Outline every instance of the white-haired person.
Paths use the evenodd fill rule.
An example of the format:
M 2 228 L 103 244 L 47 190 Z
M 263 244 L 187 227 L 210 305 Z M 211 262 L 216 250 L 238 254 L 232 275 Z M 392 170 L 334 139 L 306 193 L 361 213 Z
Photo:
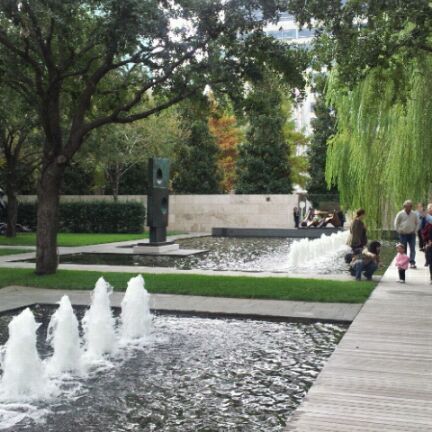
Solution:
M 425 215 L 425 219 L 426 223 L 432 223 L 432 203 L 429 203 L 427 206 Z
M 418 216 L 413 210 L 413 204 L 411 200 L 406 200 L 403 204 L 403 209 L 399 212 L 397 214 L 394 221 L 394 227 L 399 235 L 400 243 L 404 246 L 406 253 L 409 247 L 410 268 L 416 268 L 416 263 L 415 259 L 416 255 L 415 247 L 416 243 L 416 234 L 419 228 L 420 222 Z

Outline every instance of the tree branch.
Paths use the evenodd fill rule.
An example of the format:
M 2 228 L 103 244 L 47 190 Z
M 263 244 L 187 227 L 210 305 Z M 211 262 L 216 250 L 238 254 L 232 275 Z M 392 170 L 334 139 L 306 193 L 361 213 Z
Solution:
M 32 58 L 28 55 L 28 52 L 23 51 L 19 49 L 9 40 L 5 31 L 0 29 L 0 44 L 1 44 L 17 55 L 33 68 L 36 72 L 40 75 L 42 72 L 38 63 Z
M 54 66 L 50 54 L 47 49 L 47 47 L 44 40 L 43 35 L 36 16 L 30 6 L 28 1 L 24 1 L 22 5 L 23 10 L 26 10 L 31 22 L 32 26 L 32 32 L 40 48 L 42 56 L 45 60 L 45 62 L 51 70 Z
M 101 126 L 112 123 L 122 123 L 122 124 L 134 122 L 134 121 L 145 118 L 162 111 L 167 108 L 185 99 L 190 96 L 194 93 L 200 89 L 198 88 L 193 88 L 172 98 L 165 102 L 151 109 L 125 117 L 119 117 L 113 113 L 109 116 L 98 118 L 87 124 L 83 127 L 82 134 L 84 136 L 88 134 L 92 130 Z

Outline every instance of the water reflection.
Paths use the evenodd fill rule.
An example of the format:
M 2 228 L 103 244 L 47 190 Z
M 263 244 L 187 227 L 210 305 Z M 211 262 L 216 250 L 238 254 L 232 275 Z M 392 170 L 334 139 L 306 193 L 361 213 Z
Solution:
M 343 251 L 331 254 L 321 262 L 315 260 L 303 268 L 291 265 L 288 260 L 288 255 L 293 239 L 281 238 L 237 238 L 215 237 L 199 237 L 201 238 L 183 239 L 178 242 L 183 249 L 201 249 L 208 250 L 207 253 L 186 257 L 133 255 L 109 254 L 84 254 L 60 256 L 61 263 L 76 264 L 122 265 L 135 266 L 168 267 L 184 270 L 195 269 L 225 271 L 240 271 L 259 272 L 263 271 L 276 272 L 304 272 L 318 274 L 347 272 L 347 267 L 343 259 Z
M 141 349 L 132 350 L 122 357 L 110 359 L 118 365 L 110 371 L 96 372 L 80 382 L 80 391 L 68 397 L 67 393 L 53 403 L 37 406 L 35 413 L 45 410 L 43 418 L 36 422 L 28 417 L 13 427 L 4 430 L 41 432 L 88 431 L 246 431 L 251 432 L 282 431 L 287 417 L 300 402 L 345 330 L 342 325 L 279 323 L 250 320 L 183 318 L 168 316 L 159 316 L 154 319 L 154 342 Z M 39 316 L 44 316 L 44 324 L 41 328 L 39 351 L 50 349 L 42 342 L 50 310 L 38 309 Z M 0 336 L 2 344 L 6 338 L 4 326 L 11 317 L 3 316 Z

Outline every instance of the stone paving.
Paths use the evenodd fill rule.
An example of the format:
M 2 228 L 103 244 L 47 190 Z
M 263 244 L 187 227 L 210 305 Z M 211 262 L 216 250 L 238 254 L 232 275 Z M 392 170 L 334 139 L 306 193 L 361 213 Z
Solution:
M 288 423 L 286 432 L 432 432 L 432 286 L 429 282 L 429 270 L 424 267 L 407 271 L 407 284 L 399 284 L 395 267 L 391 265 L 373 293 L 361 310 L 305 398 Z M 419 253 L 419 264 L 423 265 L 423 256 Z
M 361 308 L 361 304 L 324 303 L 270 300 L 242 299 L 180 295 L 152 294 L 150 304 L 153 310 L 177 313 L 175 312 L 215 315 L 229 315 L 241 317 L 270 318 L 283 319 L 325 321 L 349 323 L 353 320 Z M 46 289 L 11 286 L 0 289 L 0 312 L 36 304 L 56 304 L 63 295 L 67 294 L 74 305 L 90 305 L 90 291 L 78 290 L 67 290 Z M 119 307 L 124 293 L 115 291 L 112 296 L 112 303 L 113 307 Z

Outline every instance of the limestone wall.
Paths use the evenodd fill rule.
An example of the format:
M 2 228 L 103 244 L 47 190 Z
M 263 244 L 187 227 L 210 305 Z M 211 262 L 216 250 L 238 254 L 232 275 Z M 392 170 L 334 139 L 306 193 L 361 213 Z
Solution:
M 292 213 L 293 207 L 297 205 L 297 195 L 240 195 L 228 194 L 226 195 L 173 195 L 170 199 L 170 229 L 197 232 L 210 232 L 213 227 L 228 227 L 233 228 L 237 227 L 250 228 L 294 228 Z
M 244 195 L 227 194 L 223 195 L 170 195 L 170 205 L 169 229 L 184 232 L 211 232 L 212 227 L 245 228 L 294 228 L 292 213 L 293 207 L 298 205 L 298 198 L 297 194 L 285 195 Z M 62 196 L 60 200 L 64 202 L 77 201 L 89 201 L 112 200 L 112 196 L 96 195 L 88 196 Z M 119 197 L 119 201 L 140 201 L 146 204 L 147 200 L 145 195 L 124 195 Z M 34 201 L 36 196 L 21 196 L 20 201 Z

